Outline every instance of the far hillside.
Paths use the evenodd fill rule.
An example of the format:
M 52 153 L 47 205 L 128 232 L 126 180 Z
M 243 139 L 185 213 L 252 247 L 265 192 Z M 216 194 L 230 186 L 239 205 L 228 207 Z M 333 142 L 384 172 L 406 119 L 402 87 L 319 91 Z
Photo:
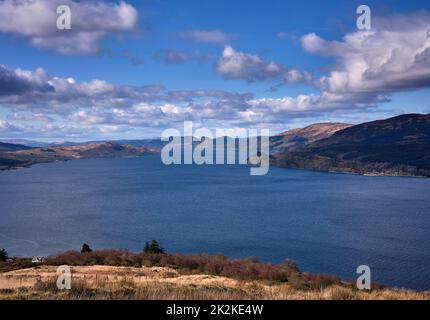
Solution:
M 9 143 L 4 143 L 0 142 L 0 151 L 9 151 L 26 150 L 31 149 L 30 147 L 22 145 Z
M 76 146 L 49 147 L 41 148 L 30 148 L 26 147 L 19 149 L 17 146 L 15 150 L 9 150 L 0 152 L 0 170 L 11 169 L 21 167 L 28 167 L 34 164 L 41 163 L 47 163 L 59 161 L 66 161 L 75 159 L 96 158 L 130 157 L 138 157 L 154 153 L 152 151 L 146 148 L 107 142 L 99 143 Z
M 272 160 L 272 164 L 283 167 L 307 169 L 312 170 L 366 174 L 370 175 L 421 176 L 430 176 L 430 114 L 407 114 L 383 120 L 374 121 L 357 125 L 338 131 L 328 138 L 316 141 L 305 146 L 291 149 L 286 152 L 282 152 L 275 154 Z

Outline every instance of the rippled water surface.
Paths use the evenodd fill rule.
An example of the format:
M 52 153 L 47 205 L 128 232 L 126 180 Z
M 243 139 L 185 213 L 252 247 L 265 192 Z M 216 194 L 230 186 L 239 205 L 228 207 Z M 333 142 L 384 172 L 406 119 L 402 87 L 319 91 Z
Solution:
M 164 166 L 157 155 L 136 159 L 96 159 L 37 165 L 29 169 L 0 172 L 0 247 L 6 247 L 11 255 L 47 255 L 70 249 L 79 249 L 84 241 L 96 248 L 125 248 L 135 251 L 141 251 L 146 240 L 157 239 L 171 252 L 194 253 L 223 253 L 230 257 L 242 257 L 255 256 L 264 261 L 280 262 L 286 258 L 294 259 L 302 270 L 334 274 L 346 279 L 354 279 L 357 266 L 364 264 L 371 266 L 373 280 L 394 286 L 401 286 L 419 289 L 430 289 L 430 179 L 371 177 L 320 173 L 272 168 L 267 176 L 261 177 L 250 176 L 248 166 Z

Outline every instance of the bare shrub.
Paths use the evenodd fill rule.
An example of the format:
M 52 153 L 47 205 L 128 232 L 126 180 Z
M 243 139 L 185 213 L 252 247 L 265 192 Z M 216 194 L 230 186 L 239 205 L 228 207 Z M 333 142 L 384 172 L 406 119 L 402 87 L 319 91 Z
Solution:
M 287 282 L 291 278 L 298 278 L 300 273 L 295 264 L 288 261 L 279 265 L 274 265 L 270 263 L 263 263 L 254 258 L 231 260 L 222 255 L 210 256 L 205 254 L 192 256 L 160 254 L 147 254 L 145 253 L 135 254 L 125 250 L 97 250 L 99 251 L 88 252 L 84 254 L 74 251 L 67 252 L 54 256 L 48 258 L 45 263 L 49 265 L 62 265 L 64 264 L 74 266 L 101 265 L 135 267 L 145 266 L 150 267 L 156 266 L 173 268 L 189 274 L 201 273 L 229 277 L 241 280 L 265 280 L 279 282 Z

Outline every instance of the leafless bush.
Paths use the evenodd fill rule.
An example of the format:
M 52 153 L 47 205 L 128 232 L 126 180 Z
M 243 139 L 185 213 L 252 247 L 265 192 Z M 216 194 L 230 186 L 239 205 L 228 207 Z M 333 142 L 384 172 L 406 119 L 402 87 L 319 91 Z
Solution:
M 254 258 L 231 260 L 222 255 L 211 256 L 207 255 L 196 255 L 192 256 L 160 254 L 147 254 L 143 253 L 137 254 L 124 250 L 101 250 L 88 253 L 82 253 L 74 251 L 70 251 L 47 259 L 45 264 L 56 265 L 62 265 L 64 264 L 74 266 L 101 265 L 135 267 L 145 266 L 150 267 L 156 266 L 163 267 L 169 267 L 180 270 L 183 273 L 201 273 L 229 277 L 241 280 L 265 280 L 279 282 L 287 282 L 291 278 L 297 278 L 300 274 L 295 264 L 289 261 L 279 265 L 274 265 L 270 263 L 263 263 Z

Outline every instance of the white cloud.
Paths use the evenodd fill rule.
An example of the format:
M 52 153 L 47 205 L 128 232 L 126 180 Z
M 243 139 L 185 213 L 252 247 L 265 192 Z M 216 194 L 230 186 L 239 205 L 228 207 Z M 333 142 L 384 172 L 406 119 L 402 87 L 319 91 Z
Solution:
M 230 46 L 226 46 L 221 57 L 216 64 L 215 69 L 218 74 L 228 79 L 244 79 L 250 82 L 255 81 L 272 80 L 278 77 L 283 70 L 282 66 L 272 61 L 268 62 L 263 61 L 258 55 L 245 53 L 236 51 Z
M 280 81 L 278 87 L 284 84 L 289 84 L 302 82 L 303 83 L 312 84 L 313 76 L 307 72 L 294 69 L 287 69 L 282 65 L 273 61 L 264 61 L 259 55 L 240 52 L 235 50 L 230 46 L 226 46 L 223 51 L 222 56 L 215 65 L 215 72 L 227 79 L 233 80 L 245 80 L 249 82 L 264 81 L 272 81 L 276 80 Z
M 294 83 L 303 82 L 308 83 L 312 81 L 313 79 L 312 75 L 307 72 L 298 70 L 296 69 L 291 69 L 284 74 L 284 78 L 287 83 Z
M 335 64 L 328 74 L 313 82 L 320 90 L 320 94 L 303 94 L 296 97 L 288 97 L 272 99 L 265 98 L 249 100 L 250 110 L 246 112 L 247 118 L 256 120 L 259 118 L 274 121 L 301 114 L 302 116 L 319 114 L 342 110 L 352 112 L 373 108 L 389 100 L 392 93 L 408 90 L 414 90 L 430 86 L 430 40 L 427 36 L 430 18 L 430 12 L 421 12 L 400 16 L 400 15 L 383 18 L 374 18 L 374 29 L 369 31 L 358 31 L 345 35 L 341 41 L 327 41 L 313 33 L 303 36 L 301 42 L 304 49 L 309 52 L 335 57 Z M 310 75 L 297 70 L 290 70 L 284 75 L 287 82 L 311 80 Z
M 137 25 L 138 15 L 137 11 L 133 6 L 122 1 L 117 4 L 105 2 L 100 0 L 94 1 L 53 0 L 5 0 L 0 2 L 0 32 L 21 36 L 28 39 L 32 45 L 40 49 L 51 50 L 63 54 L 94 54 L 99 52 L 101 39 L 109 33 L 125 32 L 134 30 Z M 57 30 L 56 23 L 58 17 L 56 10 L 59 5 L 67 5 L 71 8 L 72 18 L 72 30 Z
M 342 41 L 327 41 L 314 34 L 308 34 L 302 38 L 302 45 L 306 51 L 336 57 L 336 65 L 327 76 L 322 77 L 318 83 L 321 90 L 336 94 L 347 94 L 360 93 L 366 95 L 371 99 L 380 95 L 405 90 L 422 88 L 430 86 L 430 39 L 426 37 L 429 27 L 430 11 L 373 19 L 374 29 L 369 31 L 359 31 L 345 35 Z
M 15 125 L 23 130 L 22 136 L 33 134 L 40 136 L 71 135 L 75 136 L 101 133 L 108 134 L 112 128 L 116 127 L 119 133 L 140 128 L 150 129 L 170 126 L 188 120 L 205 122 L 214 120 L 241 121 L 239 111 L 246 109 L 248 100 L 253 98 L 253 94 L 229 92 L 218 90 L 193 90 L 167 91 L 163 86 L 153 85 L 136 87 L 115 85 L 106 81 L 96 79 L 85 82 L 80 82 L 71 77 L 65 78 L 51 76 L 42 69 L 31 71 L 19 69 L 12 70 L 0 66 L 0 110 L 8 115 L 8 119 Z M 4 131 L 8 128 L 11 133 L 13 127 L 2 124 Z M 81 127 L 81 133 L 77 132 Z
M 0 119 L 0 132 L 10 133 L 13 132 L 18 132 L 22 131 L 19 127 L 12 124 L 4 120 Z
M 357 113 L 372 110 L 390 99 L 391 94 L 400 91 L 417 89 L 430 86 L 430 41 L 427 37 L 429 12 L 373 19 L 374 29 L 370 31 L 359 31 L 347 34 L 340 41 L 328 41 L 314 34 L 305 35 L 302 39 L 303 48 L 311 53 L 334 57 L 334 61 L 326 75 L 316 79 L 306 72 L 296 69 L 288 70 L 276 62 L 264 60 L 257 55 L 237 51 L 227 45 L 214 70 L 226 79 L 243 79 L 249 81 L 267 81 L 283 79 L 287 83 L 305 82 L 314 84 L 320 92 L 280 98 L 255 97 L 248 93 L 239 93 L 216 90 L 193 90 L 167 91 L 163 86 L 155 85 L 137 87 L 116 85 L 102 80 L 80 82 L 70 78 L 53 77 L 41 69 L 30 71 L 18 69 L 12 70 L 0 66 L 0 105 L 5 113 L 9 112 L 13 115 L 0 122 L 0 128 L 5 132 L 23 129 L 23 135 L 35 132 L 67 136 L 110 134 L 114 132 L 117 136 L 141 128 L 146 132 L 176 125 L 186 120 L 223 127 L 250 126 L 255 127 L 267 125 L 283 129 L 286 124 L 299 119 L 313 119 L 331 114 L 352 116 Z M 43 122 L 43 116 L 47 117 L 44 125 L 38 125 L 33 121 Z M 39 119 L 32 121 L 31 116 L 23 113 L 30 114 Z

